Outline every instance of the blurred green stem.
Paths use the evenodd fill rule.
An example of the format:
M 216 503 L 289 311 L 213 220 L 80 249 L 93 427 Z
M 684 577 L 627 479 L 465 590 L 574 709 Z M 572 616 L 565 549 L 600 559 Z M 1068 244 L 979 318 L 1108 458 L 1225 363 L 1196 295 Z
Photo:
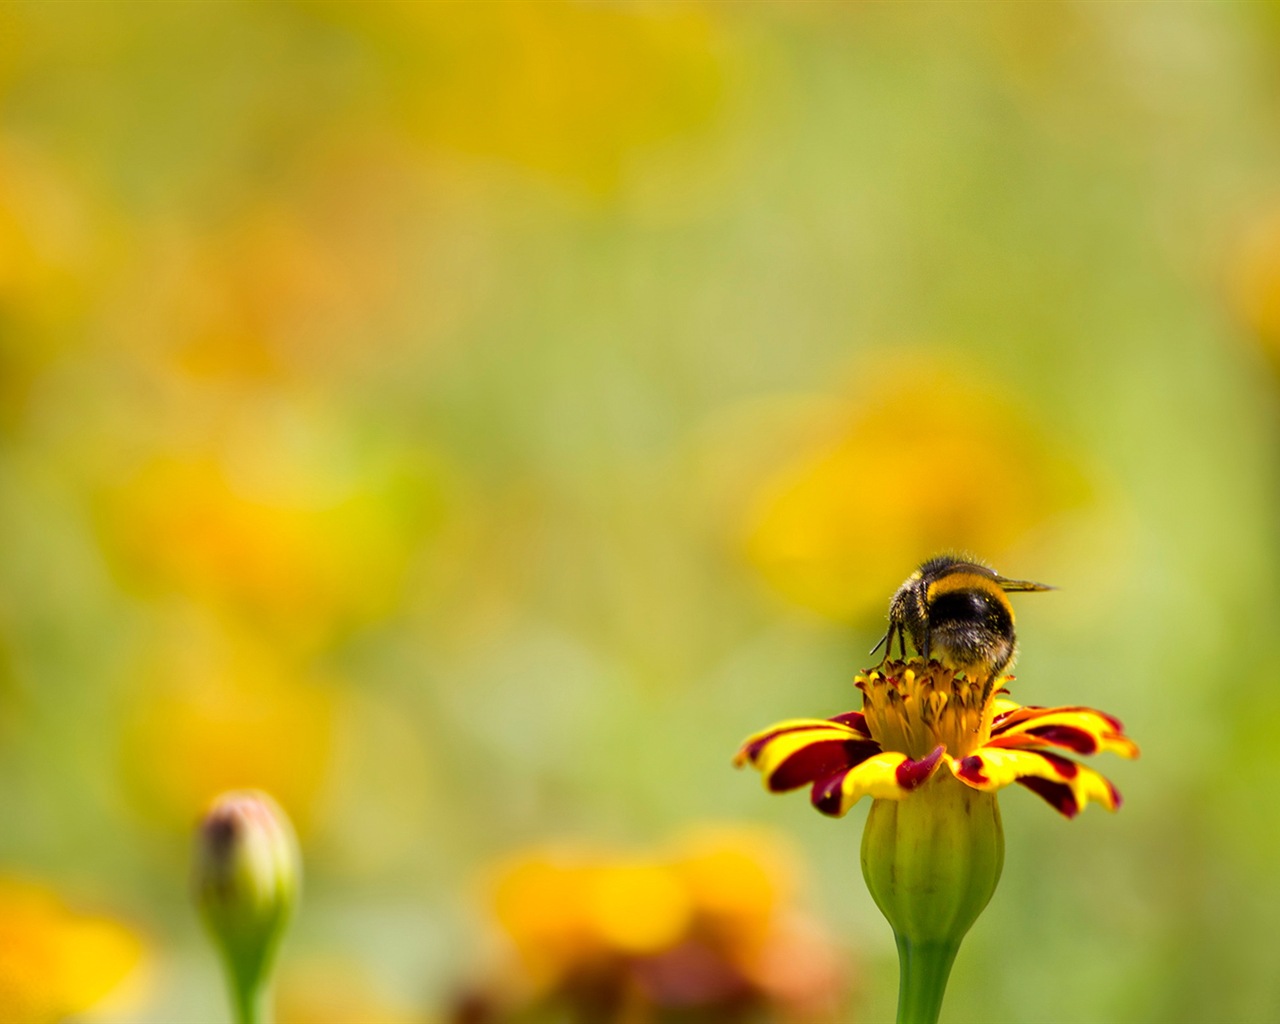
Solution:
M 232 976 L 231 993 L 236 1024 L 264 1024 L 266 1018 L 265 1009 L 265 985 L 259 984 L 240 985 Z

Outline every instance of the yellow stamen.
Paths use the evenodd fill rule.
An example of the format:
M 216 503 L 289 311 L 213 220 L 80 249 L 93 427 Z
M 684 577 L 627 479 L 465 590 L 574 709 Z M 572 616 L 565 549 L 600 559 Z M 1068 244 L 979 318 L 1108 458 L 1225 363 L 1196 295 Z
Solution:
M 864 693 L 863 707 L 869 731 L 885 751 L 900 751 L 915 760 L 923 758 L 941 744 L 953 758 L 962 758 L 987 742 L 990 737 L 995 686 L 985 679 L 971 680 L 935 662 L 924 663 L 916 658 L 909 661 L 891 661 L 858 677 L 855 683 Z

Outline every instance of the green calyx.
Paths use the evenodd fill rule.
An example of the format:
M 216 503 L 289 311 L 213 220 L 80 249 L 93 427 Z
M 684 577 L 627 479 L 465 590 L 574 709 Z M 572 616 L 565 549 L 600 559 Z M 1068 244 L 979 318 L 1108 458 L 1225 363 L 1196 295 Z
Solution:
M 863 836 L 862 863 L 864 876 L 872 897 L 893 928 L 897 941 L 901 968 L 898 1024 L 935 1024 L 950 970 L 961 941 L 994 894 L 1003 866 L 1003 833 L 996 796 L 971 789 L 946 772 L 940 772 L 903 800 L 878 799 L 873 803 Z

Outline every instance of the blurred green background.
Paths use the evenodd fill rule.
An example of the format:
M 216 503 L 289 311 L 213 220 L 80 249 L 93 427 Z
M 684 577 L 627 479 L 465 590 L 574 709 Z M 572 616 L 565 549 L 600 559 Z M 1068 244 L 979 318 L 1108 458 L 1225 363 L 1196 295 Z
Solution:
M 485 866 L 549 842 L 649 851 L 697 826 L 772 827 L 805 867 L 799 904 L 832 934 L 852 975 L 842 1020 L 891 1020 L 897 980 L 892 937 L 862 885 L 856 856 L 864 807 L 835 823 L 729 767 L 741 737 L 780 718 L 848 711 L 893 589 L 923 557 L 957 548 L 1061 590 L 1017 599 L 1022 653 L 1013 697 L 1027 703 L 1090 704 L 1120 716 L 1145 753 L 1139 763 L 1099 762 L 1128 799 L 1116 818 L 1096 808 L 1068 824 L 1021 790 L 1003 798 L 1009 851 L 1003 884 L 958 959 L 944 1021 L 1276 1021 L 1280 1010 L 1272 941 L 1280 926 L 1280 806 L 1270 754 L 1279 725 L 1280 519 L 1280 16 L 1272 4 L 279 4 L 6 3 L 0 23 L 0 870 L 127 929 L 142 952 L 125 986 L 83 1019 L 160 1024 L 225 1020 L 224 992 L 187 897 L 191 826 L 212 795 L 234 785 L 270 789 L 298 823 L 308 870 L 305 901 L 281 960 L 281 1021 L 440 1019 L 491 941 Z M 302 1006 L 314 978 L 345 989 L 321 1008 Z

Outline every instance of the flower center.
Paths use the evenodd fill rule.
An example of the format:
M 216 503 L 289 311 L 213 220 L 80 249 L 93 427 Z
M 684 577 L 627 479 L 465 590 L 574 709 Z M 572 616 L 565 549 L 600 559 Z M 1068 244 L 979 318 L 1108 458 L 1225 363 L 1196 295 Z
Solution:
M 906 661 L 887 661 L 879 667 L 857 677 L 856 685 L 864 694 L 863 709 L 869 731 L 884 751 L 899 751 L 917 761 L 941 745 L 954 758 L 964 758 L 990 738 L 993 699 L 996 687 L 982 678 L 972 681 L 933 660 L 926 665 L 919 657 Z

